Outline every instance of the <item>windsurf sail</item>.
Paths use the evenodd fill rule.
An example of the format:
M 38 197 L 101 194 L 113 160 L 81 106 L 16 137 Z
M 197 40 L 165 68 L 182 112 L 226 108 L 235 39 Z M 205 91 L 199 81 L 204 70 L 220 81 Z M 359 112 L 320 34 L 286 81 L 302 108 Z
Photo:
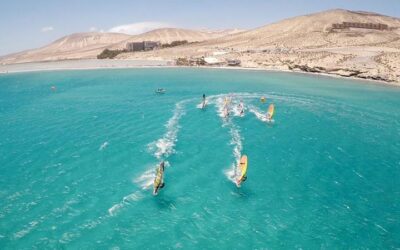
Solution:
M 274 114 L 274 104 L 270 104 L 267 112 L 266 118 L 269 120 L 271 120 Z
M 241 183 L 247 179 L 247 174 L 248 160 L 246 155 L 243 155 L 240 160 L 238 168 L 239 174 L 239 176 L 236 183 L 238 187 Z
M 156 195 L 163 184 L 163 175 L 164 173 L 163 166 L 160 164 L 156 171 L 156 175 L 154 181 L 154 185 L 153 194 Z

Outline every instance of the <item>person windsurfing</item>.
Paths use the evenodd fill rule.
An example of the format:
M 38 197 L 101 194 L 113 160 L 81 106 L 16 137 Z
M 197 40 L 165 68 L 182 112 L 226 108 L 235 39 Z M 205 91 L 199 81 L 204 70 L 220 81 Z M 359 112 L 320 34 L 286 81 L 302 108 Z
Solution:
M 241 158 L 238 166 L 237 169 L 240 173 L 236 182 L 237 187 L 240 187 L 241 184 L 247 180 L 247 175 L 248 159 L 246 155 L 243 155 Z
M 242 99 L 238 105 L 238 109 L 239 107 L 240 113 L 239 111 L 240 116 L 244 116 L 244 104 Z
M 266 113 L 266 118 L 267 122 L 271 122 L 272 120 L 272 118 L 274 114 L 274 104 L 270 104 L 270 106 L 268 108 L 267 115 Z
M 159 165 L 157 169 L 156 170 L 156 175 L 154 181 L 154 186 L 153 195 L 157 195 L 160 189 L 162 189 L 165 185 L 163 178 L 165 167 L 165 163 L 163 160 Z
M 224 118 L 227 118 L 229 115 L 229 101 L 228 97 L 225 97 L 224 101 L 223 110 L 223 114 Z

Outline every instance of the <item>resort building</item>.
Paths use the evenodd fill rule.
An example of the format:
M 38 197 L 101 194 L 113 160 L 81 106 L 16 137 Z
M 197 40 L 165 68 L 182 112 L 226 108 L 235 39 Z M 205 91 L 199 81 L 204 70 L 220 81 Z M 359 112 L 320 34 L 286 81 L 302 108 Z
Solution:
M 147 51 L 159 48 L 161 45 L 161 43 L 160 42 L 152 41 L 145 41 L 141 42 L 130 42 L 126 44 L 126 49 L 131 52 L 138 51 Z
M 372 29 L 381 30 L 385 30 L 389 29 L 388 25 L 379 23 L 367 23 L 349 22 L 344 22 L 342 23 L 336 23 L 332 24 L 332 28 L 335 29 L 342 29 L 355 28 Z

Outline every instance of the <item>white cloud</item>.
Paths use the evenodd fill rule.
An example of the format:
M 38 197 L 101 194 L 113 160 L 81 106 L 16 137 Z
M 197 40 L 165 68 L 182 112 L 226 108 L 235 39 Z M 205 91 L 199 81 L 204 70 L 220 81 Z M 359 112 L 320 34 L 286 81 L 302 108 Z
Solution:
M 128 24 L 116 26 L 110 29 L 109 28 L 109 32 L 125 33 L 126 34 L 135 35 L 147 32 L 156 29 L 163 28 L 172 27 L 170 24 L 162 22 L 140 22 L 136 23 Z
M 92 32 L 97 31 L 97 28 L 95 27 L 90 27 L 89 31 L 90 30 Z
M 45 26 L 47 27 L 42 27 L 41 30 L 41 32 L 50 32 L 54 30 L 55 29 L 51 26 Z

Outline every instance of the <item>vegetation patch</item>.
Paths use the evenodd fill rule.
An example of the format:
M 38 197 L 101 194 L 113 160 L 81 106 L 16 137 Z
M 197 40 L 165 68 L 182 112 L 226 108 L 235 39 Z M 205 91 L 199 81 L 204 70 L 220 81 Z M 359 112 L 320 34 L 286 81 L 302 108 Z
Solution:
M 102 51 L 97 57 L 97 59 L 108 59 L 106 58 L 112 59 L 116 57 L 118 55 L 122 53 L 126 53 L 127 51 L 126 49 L 120 50 L 112 50 L 106 49 Z
M 179 46 L 183 45 L 188 44 L 188 41 L 186 40 L 183 40 L 179 41 L 174 41 L 170 43 L 162 44 L 161 47 L 163 48 L 167 48 Z

